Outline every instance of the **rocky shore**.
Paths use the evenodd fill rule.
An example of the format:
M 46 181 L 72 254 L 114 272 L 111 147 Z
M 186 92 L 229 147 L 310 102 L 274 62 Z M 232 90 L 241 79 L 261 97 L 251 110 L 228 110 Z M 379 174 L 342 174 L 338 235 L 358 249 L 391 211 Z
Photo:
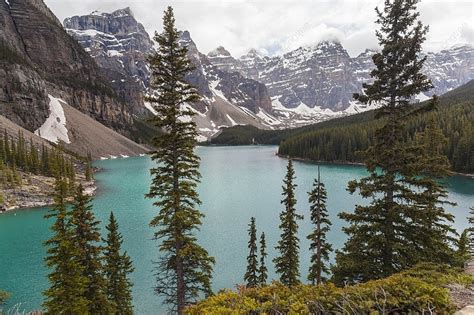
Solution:
M 54 185 L 55 179 L 52 177 L 48 177 L 23 173 L 20 173 L 22 179 L 22 183 L 20 186 L 13 188 L 5 188 L 1 190 L 4 200 L 3 204 L 0 204 L 0 213 L 16 209 L 47 206 L 53 204 L 52 194 L 54 190 Z M 95 181 L 87 181 L 83 175 L 76 175 L 77 183 L 83 185 L 86 194 L 94 196 L 96 189 Z

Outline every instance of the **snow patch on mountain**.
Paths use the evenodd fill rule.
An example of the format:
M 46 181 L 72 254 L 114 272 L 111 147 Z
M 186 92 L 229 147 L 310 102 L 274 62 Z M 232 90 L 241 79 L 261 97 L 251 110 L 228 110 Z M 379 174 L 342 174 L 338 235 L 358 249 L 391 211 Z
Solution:
M 232 118 L 229 114 L 226 114 L 227 119 L 229 120 L 232 126 L 234 126 L 238 125 Z
M 154 115 L 157 115 L 158 114 L 154 107 L 153 106 L 150 102 L 144 102 L 144 106 Z
M 62 141 L 68 144 L 71 143 L 68 136 L 68 130 L 66 127 L 66 119 L 63 108 L 61 102 L 65 104 L 67 103 L 62 100 L 51 95 L 48 95 L 50 102 L 49 104 L 50 108 L 50 114 L 49 116 L 42 126 L 35 131 L 35 134 L 46 140 L 56 143 Z

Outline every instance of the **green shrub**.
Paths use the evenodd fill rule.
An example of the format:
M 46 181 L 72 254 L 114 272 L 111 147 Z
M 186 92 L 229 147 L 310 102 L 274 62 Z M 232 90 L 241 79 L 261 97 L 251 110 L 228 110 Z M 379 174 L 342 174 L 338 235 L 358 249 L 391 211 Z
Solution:
M 224 290 L 188 308 L 186 314 L 319 314 L 323 313 L 340 314 L 405 314 L 409 313 L 422 314 L 436 313 L 441 314 L 454 312 L 455 308 L 450 299 L 449 290 L 443 287 L 450 283 L 457 283 L 465 285 L 472 284 L 474 280 L 472 276 L 463 273 L 456 269 L 432 264 L 421 264 L 409 270 L 399 273 L 387 278 L 339 288 L 330 282 L 320 286 L 300 285 L 291 289 L 275 281 L 270 285 L 258 288 L 252 288 L 238 287 L 236 291 Z

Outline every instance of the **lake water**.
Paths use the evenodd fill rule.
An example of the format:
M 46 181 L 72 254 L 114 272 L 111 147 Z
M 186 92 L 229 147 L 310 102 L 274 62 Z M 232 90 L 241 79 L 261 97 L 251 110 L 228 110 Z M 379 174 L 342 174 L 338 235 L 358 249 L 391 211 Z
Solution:
M 256 217 L 258 236 L 263 230 L 267 237 L 269 277 L 275 278 L 271 261 L 276 254 L 274 249 L 279 237 L 279 218 L 282 180 L 285 175 L 287 160 L 275 157 L 276 147 L 249 146 L 245 147 L 198 147 L 198 153 L 202 160 L 201 166 L 202 182 L 198 188 L 203 203 L 200 208 L 206 215 L 199 236 L 200 243 L 216 258 L 213 283 L 213 289 L 230 288 L 242 282 L 246 266 L 247 244 L 247 226 L 251 216 Z M 132 275 L 135 310 L 137 314 L 162 314 L 167 311 L 153 291 L 153 261 L 158 255 L 156 242 L 152 240 L 153 231 L 148 224 L 157 211 L 150 200 L 145 200 L 143 196 L 147 193 L 150 182 L 149 169 L 153 164 L 148 157 L 131 158 L 101 161 L 94 163 L 103 170 L 96 175 L 99 187 L 98 194 L 93 203 L 97 218 L 101 220 L 103 229 L 110 212 L 114 211 L 124 238 L 124 247 L 134 261 L 135 271 Z M 0 288 L 13 293 L 5 309 L 22 302 L 21 309 L 30 310 L 39 309 L 42 301 L 42 292 L 48 286 L 43 259 L 45 250 L 42 244 L 49 236 L 50 221 L 43 219 L 47 208 L 14 211 L 0 215 Z M 358 195 L 349 195 L 345 189 L 349 180 L 366 175 L 364 167 L 344 165 L 321 165 L 321 175 L 328 191 L 328 208 L 333 226 L 327 238 L 339 249 L 346 238 L 341 229 L 344 222 L 337 218 L 337 213 L 343 210 L 351 211 L 356 203 L 363 202 Z M 306 236 L 311 230 L 308 212 L 307 193 L 316 175 L 316 165 L 307 163 L 295 162 L 298 201 L 297 210 L 306 217 L 300 223 L 301 252 L 300 256 L 302 280 L 306 279 L 310 253 Z M 460 176 L 449 178 L 450 199 L 459 205 L 448 209 L 456 216 L 455 227 L 460 231 L 467 226 L 466 217 L 470 206 L 474 205 L 474 179 Z

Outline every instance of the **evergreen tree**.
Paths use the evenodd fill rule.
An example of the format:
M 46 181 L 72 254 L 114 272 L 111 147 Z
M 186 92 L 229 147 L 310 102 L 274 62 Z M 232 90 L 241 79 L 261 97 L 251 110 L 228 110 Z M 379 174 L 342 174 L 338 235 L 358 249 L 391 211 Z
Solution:
M 168 7 L 164 13 L 163 22 L 164 26 L 163 33 L 155 35 L 155 40 L 159 45 L 158 51 L 149 58 L 150 68 L 152 75 L 152 88 L 156 91 L 155 97 L 147 98 L 157 112 L 152 121 L 157 128 L 164 131 L 154 138 L 155 149 L 151 158 L 159 164 L 150 171 L 153 178 L 148 198 L 157 199 L 153 204 L 159 208 L 159 214 L 151 221 L 150 225 L 157 228 L 155 238 L 161 241 L 159 247 L 161 254 L 157 266 L 157 284 L 155 289 L 157 294 L 164 296 L 165 300 L 178 314 L 182 314 L 185 306 L 193 302 L 200 297 L 200 293 L 211 294 L 211 280 L 214 258 L 210 257 L 205 249 L 198 244 L 194 234 L 201 224 L 203 215 L 196 207 L 201 203 L 196 188 L 200 180 L 199 165 L 199 158 L 194 152 L 197 142 L 196 124 L 190 119 L 195 113 L 183 106 L 187 103 L 197 102 L 200 98 L 195 88 L 188 84 L 185 77 L 193 68 L 187 56 L 187 48 L 179 45 L 180 34 L 175 27 L 175 21 L 172 8 Z
M 326 235 L 330 229 L 331 223 L 327 212 L 326 205 L 327 194 L 324 183 L 320 179 L 320 170 L 318 164 L 318 177 L 314 182 L 312 191 L 307 194 L 309 194 L 310 212 L 311 221 L 315 226 L 315 230 L 310 234 L 307 237 L 310 242 L 310 251 L 312 252 L 311 261 L 311 265 L 309 269 L 308 279 L 313 285 L 317 284 L 318 285 L 327 279 L 322 274 L 329 274 L 329 267 L 326 265 L 329 259 L 329 254 L 332 250 L 332 246 L 327 242 Z
M 253 216 L 250 223 L 248 232 L 249 234 L 249 241 L 248 243 L 249 253 L 247 257 L 247 269 L 244 278 L 247 287 L 255 287 L 259 284 L 258 277 L 257 245 L 256 241 L 257 243 L 255 219 Z
M 91 162 L 89 161 L 87 161 L 86 164 L 85 175 L 86 181 L 91 181 L 93 178 Z
M 94 314 L 110 314 L 111 308 L 107 297 L 106 286 L 106 281 L 103 274 L 103 268 L 101 260 L 101 253 L 102 249 L 99 243 L 101 239 L 100 235 L 99 222 L 96 220 L 92 210 L 91 198 L 85 194 L 82 185 L 79 185 L 76 192 L 71 213 L 71 221 L 74 234 L 74 245 L 77 250 L 79 255 L 75 258 L 83 271 L 83 277 L 87 279 L 87 283 L 83 297 L 88 301 L 89 313 Z
M 469 229 L 465 229 L 461 234 L 458 241 L 457 242 L 457 250 L 455 256 L 456 258 L 455 265 L 462 268 L 464 267 L 466 262 L 468 262 L 471 257 L 469 249 Z
M 119 226 L 112 212 L 110 215 L 109 223 L 106 228 L 108 232 L 107 234 L 107 238 L 103 240 L 106 244 L 104 251 L 104 258 L 105 264 L 104 269 L 107 281 L 107 295 L 113 309 L 113 314 L 128 315 L 133 313 L 132 295 L 131 290 L 133 285 L 129 278 L 129 274 L 133 272 L 134 269 L 130 258 L 126 252 L 121 254 L 121 247 L 123 242 L 121 234 L 119 232 Z
M 468 217 L 468 221 L 469 225 L 468 232 L 469 252 L 472 258 L 473 255 L 474 257 L 474 207 L 471 207 L 469 211 L 470 216 Z
M 455 253 L 452 248 L 458 241 L 452 236 L 457 234 L 455 229 L 449 224 L 454 222 L 454 216 L 444 210 L 443 204 L 456 205 L 448 200 L 448 193 L 442 180 L 451 174 L 449 162 L 446 156 L 442 153 L 447 141 L 433 116 L 423 132 L 418 134 L 413 149 L 417 157 L 412 165 L 414 173 L 418 175 L 407 179 L 407 183 L 418 189 L 411 194 L 415 209 L 408 214 L 411 221 L 407 228 L 407 239 L 412 249 L 407 257 L 407 265 L 413 265 L 422 260 L 438 263 L 453 263 Z M 438 98 L 434 97 L 432 102 L 436 103 Z
M 354 213 L 343 213 L 339 216 L 349 222 L 349 226 L 344 228 L 349 237 L 343 249 L 337 253 L 333 279 L 340 284 L 346 281 L 364 281 L 388 276 L 397 271 L 409 266 L 422 257 L 414 257 L 410 243 L 413 239 L 409 223 L 412 216 L 418 216 L 413 198 L 416 189 L 410 186 L 410 181 L 417 175 L 412 166 L 416 158 L 407 144 L 403 141 L 404 121 L 415 113 L 409 103 L 414 96 L 431 88 L 432 84 L 421 71 L 426 57 L 419 58 L 421 49 L 427 30 L 417 19 L 419 15 L 416 11 L 417 0 L 386 0 L 383 12 L 376 9 L 378 17 L 377 22 L 381 28 L 376 32 L 382 51 L 373 55 L 375 69 L 370 73 L 374 80 L 372 84 L 364 84 L 365 95 L 354 95 L 362 102 L 377 102 L 381 106 L 377 114 L 384 117 L 383 126 L 375 132 L 374 144 L 365 152 L 365 160 L 369 176 L 358 181 L 350 181 L 348 189 L 352 194 L 358 189 L 362 197 L 372 199 L 368 206 L 357 205 Z
M 37 148 L 35 146 L 32 139 L 30 139 L 30 164 L 31 170 L 34 174 L 38 174 L 40 165 Z
M 265 233 L 263 232 L 261 233 L 260 242 L 260 263 L 258 271 L 258 281 L 259 285 L 265 285 L 267 281 L 268 276 L 267 273 L 267 269 L 265 260 L 267 256 L 266 250 L 266 246 Z
M 62 178 L 57 178 L 55 186 L 54 205 L 51 210 L 46 216 L 55 220 L 51 228 L 53 235 L 45 244 L 48 248 L 45 260 L 48 268 L 53 269 L 48 276 L 50 287 L 44 292 L 45 300 L 43 304 L 46 313 L 51 314 L 87 314 L 88 310 L 88 301 L 84 297 L 88 280 L 83 276 L 84 270 L 75 257 L 79 256 L 80 252 L 75 246 L 74 235 L 70 221 L 70 215 L 67 211 L 66 206 L 67 185 Z
M 299 240 L 297 235 L 298 231 L 298 227 L 297 220 L 303 219 L 303 216 L 296 213 L 296 203 L 295 192 L 296 184 L 294 184 L 295 174 L 291 158 L 288 162 L 286 178 L 284 180 L 283 191 L 282 195 L 284 197 L 281 202 L 285 208 L 280 215 L 280 228 L 282 232 L 280 236 L 281 238 L 276 248 L 281 254 L 272 261 L 275 263 L 276 272 L 280 275 L 280 280 L 283 284 L 291 287 L 299 283 Z

